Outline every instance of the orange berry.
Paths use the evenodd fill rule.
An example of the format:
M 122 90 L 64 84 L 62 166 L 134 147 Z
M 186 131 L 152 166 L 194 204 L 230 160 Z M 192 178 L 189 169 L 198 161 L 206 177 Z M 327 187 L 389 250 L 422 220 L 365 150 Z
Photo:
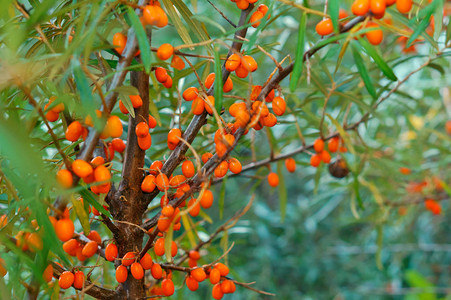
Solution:
M 167 17 L 165 13 L 162 8 L 156 5 L 146 5 L 143 11 L 143 19 L 145 24 L 158 26 L 159 27 L 163 27 L 167 25 Z M 163 16 L 166 16 L 166 25 L 164 25 L 165 21 Z
M 195 174 L 195 168 L 193 162 L 189 160 L 185 160 L 182 164 L 182 171 L 183 175 L 187 178 L 190 178 L 194 176 Z
M 413 3 L 413 1 L 411 0 L 397 0 L 396 2 L 396 6 L 399 12 L 403 13 L 407 13 L 411 10 Z
M 439 203 L 436 201 L 432 199 L 426 199 L 424 203 L 425 203 L 425 207 L 435 215 L 437 215 L 441 214 L 442 209 Z
M 317 22 L 316 29 L 315 27 L 317 33 L 322 36 L 325 36 L 330 34 L 333 33 L 334 29 L 333 27 L 332 20 L 329 18 L 325 19 L 324 19 L 318 23 Z
M 206 190 L 205 190 L 202 197 L 200 201 L 200 205 L 204 208 L 206 209 L 211 207 L 213 203 L 214 198 L 213 194 L 210 189 L 209 191 L 208 189 Z
M 249 72 L 242 64 L 241 62 L 240 64 L 236 70 L 235 71 L 235 75 L 239 78 L 243 78 L 247 77 Z
M 149 127 L 146 122 L 141 122 L 137 124 L 135 128 L 135 132 L 137 136 L 143 138 L 149 135 Z
M 266 102 L 272 102 L 275 96 L 275 91 L 273 90 L 275 89 L 271 90 L 268 94 L 265 99 Z
M 244 55 L 241 60 L 241 65 L 239 66 L 243 66 L 247 71 L 253 72 L 257 70 L 258 66 L 258 65 L 255 60 L 251 56 L 247 55 Z
M 250 119 L 250 116 L 247 110 L 239 110 L 236 114 L 236 118 L 235 116 L 236 121 L 235 125 L 239 127 L 243 127 L 247 126 L 248 123 Z
M 126 267 L 122 265 L 119 265 L 116 269 L 115 276 L 118 283 L 122 283 L 126 281 L 128 276 L 128 272 Z
M 205 108 L 205 103 L 202 98 L 198 97 L 196 97 L 192 103 L 191 106 L 191 110 L 194 115 L 200 115 L 204 112 Z
M 153 263 L 151 269 L 151 274 L 154 278 L 155 279 L 161 279 L 163 274 L 163 271 L 161 267 L 158 263 Z
M 101 156 L 97 156 L 93 158 L 90 162 L 90 163 L 93 167 L 97 167 L 104 164 L 105 163 L 105 159 Z
M 143 257 L 141 258 L 140 263 L 144 270 L 147 270 L 151 268 L 153 263 L 151 256 L 149 253 L 145 253 Z
M 314 156 L 313 154 L 310 160 L 310 162 L 311 166 L 316 167 L 318 167 L 319 166 L 321 162 L 321 158 L 319 154 L 315 154 Z
M 154 251 L 157 256 L 163 256 L 165 253 L 165 239 L 163 238 L 159 238 L 155 243 L 154 247 Z
M 193 270 L 192 270 L 190 274 L 192 278 L 194 278 L 196 281 L 201 282 L 206 279 L 207 276 L 203 268 L 197 268 Z
M 387 7 L 392 5 L 396 3 L 397 0 L 385 0 L 386 5 Z
M 111 143 L 112 143 L 112 147 L 114 150 L 115 151 L 121 153 L 125 150 L 126 146 L 123 140 L 119 138 L 114 138 Z
M 386 4 L 385 0 L 370 0 L 370 9 L 372 13 L 376 15 L 385 13 L 386 5 Z
M 376 29 L 365 33 L 365 35 L 369 42 L 373 45 L 378 45 L 382 42 L 383 38 L 383 31 L 380 29 Z M 378 28 L 380 27 L 374 24 L 372 24 L 366 27 L 371 28 Z
M 56 177 L 58 182 L 61 186 L 65 188 L 69 188 L 72 187 L 73 182 L 73 178 L 72 174 L 69 170 L 65 169 L 62 169 L 58 171 Z
M 114 261 L 118 256 L 118 250 L 116 245 L 112 243 L 111 243 L 107 245 L 105 249 L 105 258 L 109 261 Z
M 275 117 L 275 115 L 270 113 L 267 117 L 261 119 L 263 125 L 268 127 L 272 127 L 276 125 L 277 123 L 277 117 Z
M 295 172 L 296 168 L 296 163 L 294 159 L 292 158 L 287 158 L 285 161 L 285 165 L 287 170 L 291 173 Z
M 242 170 L 242 166 L 239 160 L 235 158 L 230 158 L 228 162 L 228 167 L 232 173 L 237 174 L 241 172 Z
M 222 161 L 214 171 L 214 175 L 219 178 L 220 178 L 224 177 L 227 173 L 228 169 L 228 165 L 227 161 Z M 219 153 L 218 154 L 219 156 Z
M 189 253 L 189 258 L 194 260 L 198 260 L 200 259 L 200 255 L 198 251 L 194 250 L 190 250 Z
M 231 116 L 236 117 L 237 113 L 242 110 L 246 110 L 246 103 L 242 102 L 237 102 L 233 104 L 229 107 L 229 112 Z
M 199 288 L 199 284 L 197 280 L 196 280 L 190 276 L 189 275 L 186 279 L 186 284 L 189 290 L 194 291 L 195 291 Z
M 53 122 L 57 121 L 59 117 L 59 113 L 53 110 L 49 110 L 46 114 L 45 116 L 46 118 L 49 122 Z
M 68 271 L 65 271 L 60 275 L 58 284 L 62 289 L 66 289 L 70 287 L 71 287 L 74 282 L 74 275 L 73 273 Z
M 225 93 L 230 92 L 233 88 L 233 82 L 231 78 L 229 76 L 223 86 L 223 90 Z
M 347 10 L 341 9 L 339 11 L 339 18 L 340 20 L 348 17 L 349 16 L 347 12 L 345 11 Z
M 210 271 L 209 278 L 211 284 L 215 284 L 219 282 L 221 277 L 220 271 L 216 268 L 214 268 Z
M 283 115 L 285 112 L 286 108 L 286 104 L 285 100 L 281 97 L 275 97 L 272 102 L 272 108 L 275 114 L 279 116 Z
M 166 69 L 165 69 L 161 67 L 157 67 L 155 70 L 155 75 L 158 82 L 163 83 L 169 78 L 169 76 Z
M 82 254 L 88 258 L 93 256 L 97 251 L 98 250 L 98 246 L 97 242 L 93 241 L 89 241 L 91 242 L 86 243 L 82 250 Z
M 170 205 L 165 206 L 162 210 L 162 215 L 163 215 L 169 218 L 174 214 L 174 208 Z
M 30 233 L 27 237 L 27 243 L 31 251 L 33 252 L 42 250 L 43 246 L 43 243 L 41 238 L 38 233 Z
M 166 296 L 170 296 L 174 294 L 174 289 L 175 291 L 174 285 L 171 279 L 164 279 L 162 282 L 162 286 L 163 294 Z
M 64 243 L 63 244 L 63 250 L 67 253 L 72 256 L 75 256 L 76 254 L 76 252 L 79 246 L 79 242 L 75 239 L 70 239 Z
M 175 55 L 174 55 L 171 61 L 171 65 L 174 69 L 181 70 L 185 68 L 185 63 L 179 56 Z
M 113 44 L 116 51 L 120 54 L 122 54 L 122 53 L 125 48 L 126 43 L 127 41 L 127 37 L 123 34 L 119 32 L 113 35 Z
M 174 150 L 180 141 L 179 138 L 182 137 L 182 133 L 180 129 L 178 128 L 174 128 L 169 131 L 168 136 L 167 142 L 169 150 Z
M 156 185 L 160 191 L 163 191 L 169 188 L 169 182 L 168 178 L 165 174 L 161 173 L 158 175 L 157 175 L 155 183 L 156 183 Z
M 217 299 L 222 299 L 223 295 L 224 295 L 221 289 L 221 285 L 222 284 L 218 283 L 214 285 L 212 291 L 212 296 L 213 298 L 219 300 Z
M 262 13 L 264 14 L 262 15 L 266 15 L 269 9 L 265 4 L 260 4 L 257 9 L 259 11 Z M 250 1 L 248 1 L 251 3 L 254 3 Z M 253 1 L 256 2 L 258 1 Z
M 197 261 L 190 258 L 189 257 L 188 264 L 190 268 L 198 267 L 197 266 Z
M 120 111 L 124 114 L 128 114 L 129 112 L 123 103 L 122 100 L 119 100 L 119 105 Z
M 225 67 L 229 72 L 233 72 L 234 71 L 239 67 L 241 63 L 241 59 L 239 55 L 237 54 L 232 54 L 227 60 L 225 66 Z
M 445 125 L 445 129 L 447 133 L 451 135 L 451 120 L 448 120 Z
M 324 149 L 324 142 L 321 138 L 317 138 L 319 139 L 316 139 L 313 145 L 314 149 L 317 153 L 322 152 Z
M 166 60 L 170 58 L 173 54 L 174 53 L 174 49 L 173 46 L 167 43 L 165 43 L 158 48 L 157 53 L 157 57 L 161 60 Z
M 96 181 L 98 182 L 102 182 L 109 181 L 111 178 L 111 174 L 108 168 L 102 165 L 101 165 L 97 167 L 96 168 L 94 171 L 94 176 Z
M 334 137 L 330 139 L 328 143 L 328 148 L 330 152 L 335 153 L 337 150 L 338 152 L 339 142 L 339 137 Z
M 146 193 L 150 193 L 150 192 L 154 191 L 155 187 L 156 187 L 155 180 L 155 176 L 151 175 L 147 175 L 144 179 L 141 185 L 141 187 L 142 191 Z
M 74 225 L 71 219 L 61 219 L 59 220 L 58 220 L 55 227 L 55 231 L 57 236 L 61 241 L 65 242 L 72 238 L 74 233 Z
M 130 268 L 132 276 L 136 279 L 139 280 L 143 278 L 144 276 L 144 272 L 143 268 L 141 264 L 137 262 L 136 262 L 132 264 Z
M 133 262 L 134 264 L 135 258 L 135 253 L 133 252 L 128 252 L 123 256 L 122 261 L 122 265 L 125 266 L 130 266 Z
M 249 22 L 253 25 L 251 26 L 255 28 L 258 27 L 260 25 L 261 21 L 260 21 L 264 16 L 264 15 L 261 11 L 257 10 L 252 14 L 250 19 Z
M 82 289 L 84 285 L 85 280 L 85 276 L 83 272 L 81 271 L 76 271 L 74 275 L 74 280 L 73 284 L 74 288 L 78 289 Z
M 155 174 L 159 173 L 159 170 L 161 170 L 163 166 L 163 163 L 161 161 L 157 160 L 155 161 L 151 164 L 151 165 L 149 169 L 150 169 L 150 173 L 155 175 Z
M 188 201 L 188 205 L 189 213 L 192 217 L 197 217 L 200 212 L 200 203 L 195 204 L 197 203 L 196 199 L 191 199 Z
M 78 177 L 83 178 L 88 176 L 92 174 L 93 173 L 93 169 L 90 164 L 83 160 L 79 159 L 76 159 L 72 164 L 72 169 L 73 171 Z
M 277 187 L 279 183 L 279 178 L 277 174 L 273 172 L 269 173 L 267 178 L 269 185 L 273 187 Z
M 404 175 L 408 175 L 411 174 L 411 170 L 408 168 L 404 167 L 400 167 L 399 169 L 400 173 Z
M 188 88 L 183 92 L 182 97 L 183 97 L 185 101 L 191 101 L 198 97 L 198 89 L 195 87 L 191 87 L 189 88 Z
M 328 151 L 324 150 L 319 154 L 321 156 L 321 160 L 325 163 L 327 164 L 330 163 L 331 159 L 331 157 Z
M 147 136 L 140 138 L 142 137 L 139 137 L 137 138 L 138 142 L 138 146 L 144 151 L 150 148 L 152 143 L 151 135 L 149 133 Z
M 119 117 L 113 115 L 108 118 L 106 126 L 107 130 L 108 133 L 111 137 L 116 138 L 121 136 L 123 132 L 123 127 L 121 121 Z
M 171 255 L 172 257 L 176 256 L 178 251 L 178 247 L 175 241 L 172 241 L 171 246 Z
M 352 4 L 351 9 L 351 10 L 354 15 L 361 16 L 367 14 L 370 8 L 370 1 L 368 0 L 357 0 Z
M 224 294 L 233 293 L 235 290 L 234 284 L 231 280 L 225 279 L 227 280 L 222 281 L 221 285 L 221 289 Z
M 52 280 L 53 276 L 53 266 L 50 264 L 49 264 L 44 271 L 42 276 L 43 276 L 44 281 L 46 282 L 50 282 Z M 0 275 L 1 277 L 1 273 Z
M 213 115 L 213 111 L 215 104 L 215 98 L 212 96 L 207 96 L 207 98 L 203 101 L 205 102 L 204 106 L 206 111 L 211 115 Z
M 201 159 L 204 164 L 212 157 L 213 157 L 213 154 L 209 152 L 205 152 L 207 153 L 202 154 Z
M 139 96 L 141 95 L 130 95 L 129 97 L 131 101 L 132 105 L 134 108 L 138 108 L 142 106 L 143 105 L 143 101 L 141 97 Z
M 67 128 L 65 134 L 66 139 L 69 141 L 73 142 L 77 141 L 80 137 L 82 133 L 83 129 L 83 127 L 80 122 L 76 121 L 73 121 Z

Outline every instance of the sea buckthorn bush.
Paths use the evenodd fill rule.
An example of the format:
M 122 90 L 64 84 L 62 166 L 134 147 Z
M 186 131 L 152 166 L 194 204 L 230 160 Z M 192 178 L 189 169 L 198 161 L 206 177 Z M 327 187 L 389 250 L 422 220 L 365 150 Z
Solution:
M 449 201 L 451 194 L 451 95 L 449 80 L 451 45 L 450 4 L 442 0 L 269 1 L 261 0 L 201 1 L 168 0 L 98 1 L 18 1 L 5 1 L 0 16 L 0 278 L 2 297 L 39 299 L 54 298 L 141 299 L 171 297 L 194 299 L 243 299 L 259 297 L 280 299 L 327 298 L 359 299 L 369 295 L 395 296 L 413 292 L 440 297 L 449 296 L 449 251 Z M 446 253 L 426 259 L 419 257 L 421 251 Z M 362 261 L 348 257 L 355 254 L 369 255 Z M 389 251 L 404 253 L 402 262 Z

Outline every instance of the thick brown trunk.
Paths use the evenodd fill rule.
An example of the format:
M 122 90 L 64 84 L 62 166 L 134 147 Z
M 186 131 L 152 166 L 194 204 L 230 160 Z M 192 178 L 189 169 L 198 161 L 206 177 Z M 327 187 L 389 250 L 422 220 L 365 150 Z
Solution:
M 143 194 L 140 188 L 144 175 L 143 169 L 145 152 L 139 148 L 135 131 L 136 124 L 140 122 L 147 121 L 149 116 L 149 76 L 145 72 L 135 71 L 131 73 L 131 84 L 137 88 L 144 104 L 139 108 L 135 110 L 135 118 L 129 116 L 128 129 L 128 138 L 122 173 L 122 179 L 118 188 L 111 202 L 111 211 L 114 215 L 114 219 L 138 225 L 142 225 L 142 218 L 145 208 L 142 203 Z M 116 222 L 117 227 L 119 228 L 118 247 L 120 257 L 129 252 L 135 252 L 138 254 L 142 247 L 144 232 L 135 226 L 122 223 Z M 138 299 L 146 297 L 145 293 L 144 280 L 137 280 L 129 273 L 127 281 L 120 285 L 118 289 L 120 299 Z

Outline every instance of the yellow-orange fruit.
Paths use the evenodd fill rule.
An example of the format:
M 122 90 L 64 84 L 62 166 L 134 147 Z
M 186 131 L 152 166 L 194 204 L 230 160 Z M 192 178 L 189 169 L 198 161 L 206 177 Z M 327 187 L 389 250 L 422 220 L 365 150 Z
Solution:
M 135 253 L 133 252 L 128 252 L 123 256 L 122 261 L 122 265 L 125 266 L 130 266 L 133 262 L 134 264 L 135 258 Z
M 93 241 L 89 241 L 91 242 L 86 243 L 82 250 L 82 254 L 87 257 L 91 257 L 96 253 L 98 249 L 98 245 L 97 242 Z
M 144 270 L 146 270 L 151 269 L 153 262 L 150 254 L 149 253 L 145 253 L 143 257 L 141 258 L 140 263 Z
M 351 10 L 354 15 L 361 16 L 367 14 L 370 8 L 370 0 L 355 0 L 351 7 Z
M 396 2 L 396 6 L 399 12 L 403 13 L 407 13 L 411 10 L 413 3 L 413 1 L 411 0 L 397 0 Z
M 118 254 L 118 250 L 116 245 L 111 243 L 107 245 L 105 249 L 105 258 L 109 261 L 113 261 L 117 258 Z
M 66 169 L 62 169 L 60 170 L 59 170 L 56 177 L 57 177 L 57 180 L 60 185 L 65 188 L 69 188 L 72 186 L 73 182 L 73 177 L 71 172 Z
M 53 266 L 50 264 L 49 264 L 44 271 L 42 276 L 43 276 L 44 281 L 49 282 L 52 280 L 53 276 Z
M 287 158 L 285 161 L 285 165 L 287 170 L 291 173 L 295 172 L 296 168 L 296 163 L 294 159 L 292 158 Z
M 173 46 L 167 43 L 165 43 L 158 48 L 157 53 L 157 57 L 161 60 L 166 60 L 170 58 L 173 54 L 174 53 L 174 49 Z
M 154 278 L 155 279 L 161 279 L 163 274 L 163 272 L 161 266 L 157 263 L 153 263 L 151 269 L 151 274 Z
M 161 67 L 157 67 L 155 70 L 155 75 L 158 82 L 163 83 L 169 78 L 169 76 L 166 69 L 165 69 Z
M 55 227 L 55 231 L 57 236 L 61 241 L 65 242 L 72 238 L 74 233 L 74 225 L 71 219 L 61 219 L 59 220 L 58 220 Z
M 192 103 L 191 106 L 191 111 L 192 111 L 194 115 L 200 115 L 204 112 L 205 108 L 205 103 L 203 99 L 199 97 L 196 97 Z
M 161 173 L 156 177 L 156 181 L 155 181 L 157 186 L 160 191 L 163 191 L 169 188 L 169 182 L 168 178 L 165 174 Z
M 82 133 L 83 129 L 83 127 L 80 122 L 76 121 L 73 121 L 67 128 L 65 134 L 66 139 L 69 141 L 73 142 L 77 141 L 80 137 Z
M 60 275 L 58 284 L 62 289 L 66 289 L 72 286 L 72 285 L 74 281 L 74 275 L 73 273 L 68 271 L 65 271 Z
M 281 97 L 275 97 L 272 102 L 272 108 L 275 114 L 279 116 L 283 115 L 285 112 L 286 108 L 286 104 L 285 100 Z
M 72 164 L 72 169 L 73 171 L 78 177 L 83 178 L 88 176 L 92 174 L 93 173 L 93 169 L 90 164 L 83 160 L 79 159 L 76 159 Z
M 137 262 L 136 262 L 132 264 L 130 268 L 132 276 L 136 279 L 139 280 L 143 278 L 144 276 L 144 272 L 143 268 L 141 264 Z
M 183 92 L 182 97 L 183 97 L 185 101 L 191 101 L 195 99 L 198 95 L 198 89 L 195 87 L 191 87 L 189 88 L 188 88 Z
M 85 277 L 84 273 L 81 271 L 76 271 L 74 275 L 74 280 L 73 284 L 74 288 L 78 289 L 82 289 L 84 285 Z
M 225 66 L 225 67 L 229 72 L 233 72 L 234 71 L 239 67 L 241 63 L 241 59 L 239 55 L 237 54 L 232 54 L 227 60 Z
M 276 173 L 272 172 L 270 173 L 269 173 L 267 178 L 269 185 L 273 187 L 277 187 L 279 183 L 279 177 Z
M 126 43 L 127 41 L 127 37 L 123 34 L 119 32 L 113 35 L 113 45 L 115 46 L 115 50 L 120 54 L 122 54 L 122 53 L 125 48 Z
M 126 281 L 128 276 L 128 272 L 126 267 L 122 265 L 119 265 L 116 269 L 115 276 L 118 283 L 122 283 Z
M 324 19 L 318 23 L 317 22 L 316 29 L 315 27 L 317 33 L 322 36 L 324 36 L 328 35 L 332 33 L 334 29 L 333 27 L 332 20 L 328 18 L 326 19 Z

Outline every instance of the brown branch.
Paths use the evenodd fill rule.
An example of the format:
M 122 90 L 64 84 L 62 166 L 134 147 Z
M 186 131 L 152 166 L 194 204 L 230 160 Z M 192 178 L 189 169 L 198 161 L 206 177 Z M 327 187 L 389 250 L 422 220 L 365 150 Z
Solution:
M 235 28 L 238 26 L 236 25 L 219 9 L 209 0 L 207 0 L 210 5 L 226 20 L 229 24 Z

